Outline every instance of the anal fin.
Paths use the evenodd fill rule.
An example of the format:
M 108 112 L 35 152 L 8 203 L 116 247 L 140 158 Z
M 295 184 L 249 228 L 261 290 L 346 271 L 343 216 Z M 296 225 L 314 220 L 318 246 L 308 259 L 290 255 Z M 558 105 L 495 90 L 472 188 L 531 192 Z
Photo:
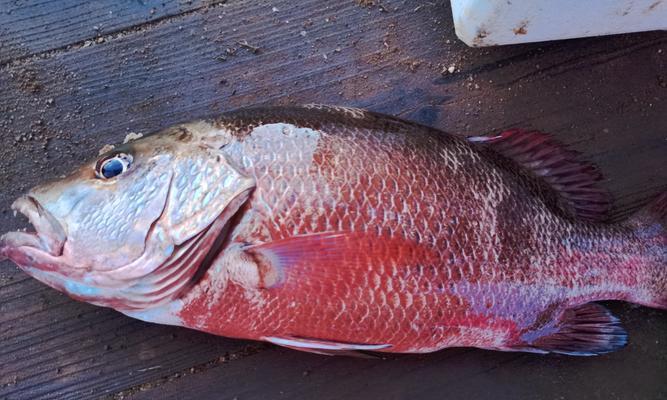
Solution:
M 542 335 L 534 338 L 535 332 L 526 333 L 522 336 L 527 342 L 523 345 L 519 346 L 514 350 L 529 351 L 540 353 L 556 353 L 579 356 L 588 356 L 604 354 L 618 350 L 627 344 L 627 333 L 620 324 L 618 319 L 606 308 L 596 303 L 589 303 L 581 306 L 565 310 L 557 324 Z

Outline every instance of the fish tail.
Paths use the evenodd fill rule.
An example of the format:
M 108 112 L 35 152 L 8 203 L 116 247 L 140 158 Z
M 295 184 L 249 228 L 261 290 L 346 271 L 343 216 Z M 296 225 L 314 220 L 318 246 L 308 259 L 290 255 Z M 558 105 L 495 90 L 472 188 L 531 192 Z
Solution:
M 647 206 L 629 218 L 626 223 L 633 229 L 636 236 L 648 253 L 647 261 L 645 267 L 645 277 L 643 285 L 646 289 L 643 298 L 635 299 L 637 303 L 656 308 L 667 309 L 667 191 L 665 191 Z

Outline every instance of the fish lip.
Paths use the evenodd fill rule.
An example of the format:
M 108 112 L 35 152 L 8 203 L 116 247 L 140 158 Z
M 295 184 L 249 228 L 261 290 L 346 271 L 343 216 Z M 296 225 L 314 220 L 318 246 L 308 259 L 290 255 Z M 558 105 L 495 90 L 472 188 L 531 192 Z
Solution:
M 24 215 L 29 221 L 35 230 L 35 232 L 24 232 L 20 231 L 8 232 L 0 237 L 0 258 L 10 248 L 28 247 L 40 250 L 52 256 L 57 257 L 62 255 L 64 246 L 67 239 L 65 232 L 62 226 L 52 214 L 46 210 L 36 198 L 30 195 L 25 195 L 20 197 L 12 204 L 11 209 Z

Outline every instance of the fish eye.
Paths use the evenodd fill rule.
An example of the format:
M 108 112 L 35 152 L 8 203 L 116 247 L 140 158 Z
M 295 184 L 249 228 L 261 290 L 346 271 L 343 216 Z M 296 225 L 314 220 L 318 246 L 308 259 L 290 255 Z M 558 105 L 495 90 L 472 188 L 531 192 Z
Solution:
M 132 162 L 132 156 L 124 153 L 119 153 L 103 159 L 99 161 L 96 166 L 96 176 L 101 179 L 111 179 L 127 171 Z

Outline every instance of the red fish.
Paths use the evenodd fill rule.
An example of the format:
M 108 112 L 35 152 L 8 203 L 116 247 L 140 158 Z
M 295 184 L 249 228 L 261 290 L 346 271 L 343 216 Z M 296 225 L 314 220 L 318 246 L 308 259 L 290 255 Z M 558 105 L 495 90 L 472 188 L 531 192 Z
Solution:
M 80 300 L 112 308 L 142 320 L 183 326 L 229 337 L 262 340 L 301 350 L 329 354 L 348 354 L 356 351 L 429 352 L 452 346 L 469 346 L 495 350 L 592 355 L 613 351 L 625 345 L 626 335 L 617 318 L 595 300 L 622 300 L 662 309 L 667 308 L 667 193 L 623 223 L 602 223 L 610 204 L 604 191 L 596 187 L 597 171 L 543 133 L 517 130 L 466 139 L 413 123 L 357 109 L 311 106 L 241 110 L 211 120 L 179 125 L 117 147 L 86 164 L 66 178 L 33 189 L 13 205 L 35 225 L 35 233 L 11 232 L 0 238 L 0 258 L 9 258 L 33 277 Z

